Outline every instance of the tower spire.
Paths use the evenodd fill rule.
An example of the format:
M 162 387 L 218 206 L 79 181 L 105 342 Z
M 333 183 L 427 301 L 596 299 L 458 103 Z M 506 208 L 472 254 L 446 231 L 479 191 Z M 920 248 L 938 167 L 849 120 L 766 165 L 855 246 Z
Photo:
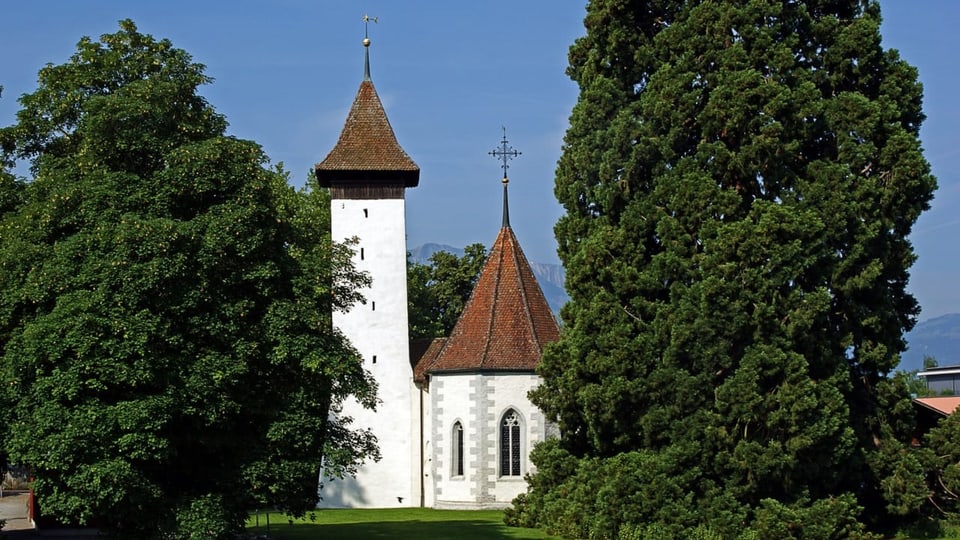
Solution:
M 371 17 L 365 14 L 362 18 L 365 24 L 365 36 L 363 42 L 365 50 L 364 76 L 363 80 L 367 81 L 371 81 L 370 71 L 369 52 L 369 48 L 371 41 L 368 35 L 369 22 L 378 23 L 378 17 Z
M 523 154 L 509 145 L 506 136 L 506 128 L 502 125 L 503 135 L 500 146 L 487 153 L 502 161 L 501 167 L 503 170 L 503 176 L 502 180 L 503 188 L 503 210 L 502 227 L 506 228 L 510 228 L 509 219 L 508 196 L 508 191 L 507 187 L 509 182 L 507 171 L 509 167 L 508 160 Z

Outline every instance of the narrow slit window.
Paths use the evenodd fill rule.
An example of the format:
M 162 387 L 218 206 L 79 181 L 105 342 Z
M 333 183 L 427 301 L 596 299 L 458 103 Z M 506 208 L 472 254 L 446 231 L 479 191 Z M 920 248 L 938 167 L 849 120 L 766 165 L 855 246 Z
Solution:
M 453 446 L 452 450 L 453 456 L 453 476 L 464 476 L 464 464 L 463 455 L 464 445 L 462 424 L 458 421 L 454 424 L 453 431 Z
M 368 209 L 364 208 L 363 211 L 365 219 L 369 217 L 368 213 Z
M 375 305 L 375 301 L 371 301 L 372 311 L 375 311 L 376 307 Z
M 365 256 L 364 248 L 361 247 L 360 250 L 360 260 L 364 260 Z
M 375 364 L 377 363 L 377 357 L 378 356 L 374 355 L 372 357 L 372 363 Z

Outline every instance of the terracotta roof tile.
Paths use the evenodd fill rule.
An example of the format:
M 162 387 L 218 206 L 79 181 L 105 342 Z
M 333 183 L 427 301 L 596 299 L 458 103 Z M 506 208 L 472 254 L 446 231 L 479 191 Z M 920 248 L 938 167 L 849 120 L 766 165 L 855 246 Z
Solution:
M 427 372 L 487 370 L 534 370 L 539 363 L 545 344 L 559 339 L 559 327 L 511 228 L 505 225 L 501 230 L 492 248 L 472 294 L 459 320 Z
M 447 338 L 424 338 L 411 341 L 409 345 L 411 367 L 413 368 L 415 383 L 421 384 L 426 382 L 426 374 L 429 368 L 435 363 L 436 359 Z
M 345 178 L 353 178 L 357 176 L 343 176 L 343 172 L 382 172 L 401 173 L 408 187 L 416 186 L 419 179 L 419 168 L 398 143 L 396 137 L 372 82 L 365 79 L 361 84 L 336 145 L 323 160 L 314 168 L 321 185 L 329 186 L 330 182 Z
M 925 407 L 935 411 L 945 416 L 951 415 L 960 405 L 960 397 L 954 396 L 944 396 L 940 397 L 933 397 L 915 398 L 913 401 Z

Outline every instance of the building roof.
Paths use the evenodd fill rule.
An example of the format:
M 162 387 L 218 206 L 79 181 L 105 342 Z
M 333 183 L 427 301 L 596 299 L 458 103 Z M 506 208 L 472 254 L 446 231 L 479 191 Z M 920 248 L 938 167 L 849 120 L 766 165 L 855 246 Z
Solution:
M 422 384 L 426 382 L 426 374 L 427 370 L 435 361 L 447 338 L 422 338 L 412 340 L 409 345 L 411 367 L 413 368 L 414 380 L 417 384 Z
M 943 367 L 938 367 L 925 370 L 917 373 L 916 376 L 925 378 L 925 377 L 945 375 L 955 375 L 960 374 L 960 366 L 945 366 Z
M 450 336 L 442 345 L 436 357 L 423 371 L 430 373 L 460 371 L 533 371 L 539 363 L 545 345 L 559 339 L 559 327 L 511 228 L 505 224 L 494 243 L 472 294 Z
M 320 186 L 329 187 L 332 183 L 353 184 L 373 183 L 377 184 L 402 182 L 405 187 L 415 187 L 419 181 L 419 168 L 399 144 L 372 81 L 365 78 L 361 83 L 336 145 L 323 160 L 314 167 Z
M 956 396 L 942 396 L 940 397 L 931 397 L 915 398 L 914 402 L 926 408 L 934 411 L 945 416 L 951 415 L 960 405 L 960 397 Z

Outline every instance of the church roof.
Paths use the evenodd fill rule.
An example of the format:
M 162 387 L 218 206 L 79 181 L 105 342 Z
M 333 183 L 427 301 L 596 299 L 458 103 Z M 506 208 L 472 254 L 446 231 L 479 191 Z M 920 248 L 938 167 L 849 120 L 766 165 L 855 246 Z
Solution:
M 473 292 L 458 322 L 433 361 L 424 370 L 429 373 L 448 371 L 533 371 L 539 363 L 545 344 L 559 339 L 559 327 L 525 256 L 509 224 L 505 223 L 492 247 Z
M 411 367 L 413 368 L 414 380 L 417 384 L 422 384 L 426 382 L 426 375 L 427 371 L 435 361 L 447 338 L 422 338 L 420 339 L 411 340 L 409 346 Z
M 399 144 L 372 81 L 365 77 L 360 86 L 337 143 L 321 163 L 316 165 L 315 170 L 320 185 L 327 188 L 333 183 L 374 183 L 401 182 L 407 187 L 415 187 L 419 181 L 419 168 Z

